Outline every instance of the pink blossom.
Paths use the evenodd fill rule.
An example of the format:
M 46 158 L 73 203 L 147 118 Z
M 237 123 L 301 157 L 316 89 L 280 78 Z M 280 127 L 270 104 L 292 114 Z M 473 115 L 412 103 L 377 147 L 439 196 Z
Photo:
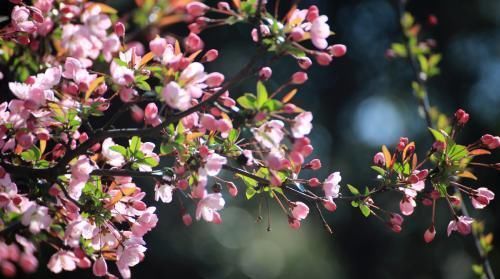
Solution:
M 325 49 L 328 45 L 328 43 L 326 39 L 330 36 L 330 28 L 328 24 L 326 22 L 328 21 L 328 17 L 323 15 L 318 17 L 312 22 L 312 23 L 310 32 L 313 45 L 319 49 Z
M 59 273 L 63 270 L 70 271 L 72 271 L 76 269 L 76 261 L 78 260 L 74 254 L 74 253 L 70 251 L 61 250 L 52 255 L 48 263 L 48 267 L 51 271 L 55 273 Z
M 207 175 L 211 176 L 215 176 L 219 173 L 223 166 L 223 165 L 227 163 L 227 159 L 224 157 L 216 153 L 211 153 L 211 154 L 207 156 L 205 166 L 206 172 L 207 170 Z
M 169 203 L 173 200 L 172 199 L 173 190 L 176 188 L 168 184 L 164 183 L 165 184 L 157 184 L 155 188 L 155 199 L 156 201 L 160 200 L 164 203 Z
M 312 125 L 311 122 L 313 118 L 313 116 L 311 112 L 303 112 L 296 116 L 293 121 L 293 124 L 291 128 L 292 133 L 295 138 L 301 138 L 309 134 L 312 129 Z
M 182 85 L 192 98 L 199 98 L 202 96 L 203 90 L 206 86 L 205 82 L 207 78 L 207 74 L 204 71 L 204 65 L 198 62 L 193 62 L 186 67 L 181 73 L 177 82 Z
M 481 209 L 485 207 L 489 204 L 491 200 L 493 200 L 495 196 L 494 192 L 493 192 L 487 188 L 483 187 L 481 187 L 476 190 L 478 192 L 474 195 L 472 195 L 472 205 L 477 209 Z
M 297 230 L 299 229 L 301 224 L 299 220 L 295 219 L 296 218 L 289 217 L 288 224 L 289 222 L 289 227 L 293 229 Z
M 309 207 L 305 204 L 302 202 L 295 202 L 292 209 L 292 216 L 296 219 L 301 220 L 306 218 L 309 212 Z
M 32 273 L 36 271 L 38 266 L 38 259 L 30 252 L 28 253 L 22 253 L 19 260 L 19 264 L 23 271 L 27 273 Z
M 36 27 L 34 22 L 29 20 L 30 13 L 29 9 L 23 6 L 15 6 L 13 10 L 11 15 L 14 28 L 19 31 L 23 32 L 27 32 L 30 33 L 35 31 Z
M 471 233 L 471 225 L 474 221 L 475 220 L 470 217 L 466 216 L 459 216 L 458 218 L 451 221 L 450 222 L 448 226 L 447 231 L 448 236 L 450 236 L 453 231 L 456 231 L 463 235 L 467 235 L 467 234 Z
M 159 117 L 158 112 L 158 108 L 155 103 L 149 103 L 146 107 L 144 111 L 145 112 L 144 116 L 144 120 L 146 125 L 151 125 L 154 127 L 159 125 L 160 123 L 161 125 L 161 120 Z
M 77 158 L 79 159 L 72 165 L 71 170 L 71 175 L 68 192 L 73 199 L 78 200 L 85 185 L 90 176 L 89 177 L 90 173 L 94 170 L 94 166 L 90 164 L 90 160 L 87 157 L 83 155 Z
M 166 48 L 167 48 L 167 41 L 163 38 L 161 38 L 157 36 L 157 37 L 149 42 L 149 46 L 151 50 L 156 57 L 162 57 L 163 53 L 164 53 Z
M 26 206 L 27 208 L 23 214 L 21 221 L 22 225 L 29 226 L 30 233 L 37 234 L 42 230 L 49 228 L 53 218 L 50 217 L 48 208 L 44 206 L 39 205 L 33 202 L 29 202 Z
M 215 213 L 224 208 L 225 202 L 220 193 L 213 193 L 207 194 L 204 198 L 199 201 L 196 210 L 196 219 L 199 220 L 203 217 L 204 220 L 208 222 L 213 222 Z
M 143 153 L 145 157 L 148 157 L 154 159 L 158 164 L 159 162 L 159 156 L 155 153 L 154 152 L 155 144 L 151 142 L 144 142 L 139 149 Z M 143 163 L 139 163 L 137 164 L 139 171 L 148 172 L 152 171 L 152 167 L 148 164 Z M 129 145 L 131 144 L 131 140 L 129 140 Z
M 86 239 L 86 240 L 90 239 L 94 236 L 93 231 L 94 233 L 95 226 L 91 224 L 85 219 L 80 219 L 72 222 L 67 225 L 64 236 L 64 242 L 66 246 L 73 247 L 79 247 L 80 243 L 80 238 Z
M 274 148 L 278 147 L 282 140 L 284 136 L 284 130 L 283 132 L 284 123 L 279 120 L 271 120 L 261 125 L 259 128 L 253 130 L 254 137 L 263 147 L 270 148 Z
M 408 196 L 405 196 L 400 202 L 400 209 L 402 214 L 408 216 L 412 214 L 416 206 L 416 202 L 415 201 L 412 197 Z
M 125 159 L 123 155 L 118 152 L 111 149 L 111 147 L 116 146 L 114 142 L 111 138 L 107 138 L 103 141 L 102 145 L 102 149 L 101 153 L 106 161 L 106 163 L 114 167 L 118 167 L 122 166 L 125 162 Z
M 147 211 L 148 212 L 143 213 L 140 217 L 136 219 L 135 223 L 132 225 L 131 230 L 134 235 L 138 237 L 142 237 L 143 236 L 148 232 L 152 230 L 156 225 L 158 221 L 158 219 L 157 215 L 153 213 L 155 209 L 156 208 L 152 208 Z
M 325 196 L 328 197 L 336 198 L 339 196 L 339 192 L 340 188 L 339 184 L 341 180 L 340 172 L 333 172 L 335 173 L 330 174 L 327 179 L 323 182 L 323 191 L 325 192 Z
M 171 80 L 165 87 L 162 92 L 163 98 L 167 104 L 171 107 L 182 111 L 186 110 L 190 107 L 191 101 L 191 97 L 189 93 L 185 90 L 181 88 L 177 82 Z
M 123 245 L 118 247 L 117 254 L 117 260 L 116 264 L 120 273 L 123 278 L 131 278 L 131 273 L 129 267 L 135 266 L 141 261 L 143 260 L 146 249 L 143 245 L 145 244 L 142 238 L 133 237 L 124 242 Z

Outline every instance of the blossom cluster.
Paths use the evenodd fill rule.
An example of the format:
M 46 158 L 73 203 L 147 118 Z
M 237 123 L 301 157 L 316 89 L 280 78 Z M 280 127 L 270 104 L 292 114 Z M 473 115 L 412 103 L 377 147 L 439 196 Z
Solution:
M 484 208 L 495 196 L 488 188 L 472 189 L 457 182 L 454 177 L 470 173 L 462 162 L 500 147 L 500 137 L 484 135 L 480 141 L 466 147 L 455 143 L 455 129 L 462 128 L 470 116 L 463 111 L 458 111 L 453 132 L 431 130 L 436 140 L 424 161 L 417 162 L 414 143 L 402 137 L 392 155 L 386 148 L 375 156 L 373 169 L 379 173 L 380 186 L 361 192 L 354 186 L 346 185 L 351 194 L 341 192 L 341 173 L 336 171 L 324 178 L 315 177 L 323 163 L 312 156 L 314 148 L 309 136 L 312 130 L 313 115 L 292 102 L 299 86 L 308 80 L 307 71 L 312 64 L 311 58 L 324 67 L 347 53 L 344 45 L 327 43 L 332 34 L 327 17 L 315 6 L 304 9 L 293 8 L 281 19 L 267 11 L 266 1 L 258 0 L 220 2 L 213 8 L 199 1 L 190 1 L 176 10 L 188 24 L 189 35 L 182 39 L 156 34 L 144 45 L 137 41 L 127 41 L 126 22 L 117 21 L 116 10 L 104 4 L 85 1 L 35 0 L 30 5 L 20 0 L 10 0 L 14 4 L 10 24 L 0 31 L 1 45 L 20 47 L 8 55 L 8 62 L 23 63 L 18 56 L 30 53 L 43 63 L 26 76 L 20 74 L 8 82 L 13 99 L 0 105 L 0 267 L 4 276 L 14 276 L 19 268 L 24 272 L 35 272 L 38 266 L 37 251 L 43 242 L 54 249 L 47 266 L 53 273 L 91 268 L 94 275 L 115 278 L 114 269 L 123 279 L 132 277 L 131 268 L 144 259 L 147 248 L 143 237 L 158 224 L 156 208 L 143 202 L 145 195 L 152 195 L 157 202 L 169 203 L 178 198 L 180 220 L 188 227 L 194 219 L 219 224 L 223 222 L 223 209 L 228 198 L 237 196 L 243 187 L 247 200 L 259 195 L 276 203 L 283 211 L 286 221 L 292 229 L 298 229 L 309 214 L 311 205 L 317 208 L 327 229 L 331 230 L 321 214 L 322 210 L 336 211 L 338 200 L 348 200 L 366 216 L 372 214 L 383 220 L 395 231 L 402 231 L 403 216 L 378 207 L 372 196 L 379 192 L 390 190 L 401 194 L 400 208 L 403 215 L 411 215 L 420 199 L 424 205 L 434 205 L 439 198 L 458 205 L 459 198 L 448 194 L 448 188 L 454 187 L 471 197 L 474 208 Z M 217 49 L 206 49 L 200 34 L 204 29 L 237 23 L 250 24 L 253 28 L 248 37 L 259 51 L 240 72 L 228 80 L 223 73 L 206 71 L 206 64 L 220 58 Z M 259 61 L 263 50 L 276 58 L 287 55 L 296 59 L 298 68 L 286 82 L 273 91 L 267 82 L 272 76 L 272 66 Z M 469 234 L 472 219 L 455 215 L 447 230 Z M 256 78 L 256 90 L 242 95 L 230 93 L 234 85 L 247 78 Z M 150 190 L 135 183 L 138 176 L 153 180 L 154 188 Z M 119 118 L 131 119 L 135 124 L 118 128 Z M 431 241 L 435 234 L 433 217 L 432 226 L 426 234 L 426 241 Z M 423 168 L 426 161 L 432 161 L 436 168 Z

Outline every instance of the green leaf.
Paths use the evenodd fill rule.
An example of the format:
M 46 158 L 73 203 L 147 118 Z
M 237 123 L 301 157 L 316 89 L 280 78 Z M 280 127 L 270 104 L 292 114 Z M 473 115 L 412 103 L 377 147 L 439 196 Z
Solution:
M 252 187 L 248 187 L 246 190 L 245 195 L 246 193 L 246 198 L 249 200 L 250 199 L 256 194 L 256 190 Z
M 269 99 L 263 104 L 264 105 L 260 108 L 265 109 L 270 112 L 272 112 L 281 109 L 283 106 L 282 102 L 279 101 L 274 99 Z
M 127 149 L 124 147 L 120 145 L 115 145 L 110 147 L 111 150 L 119 153 L 124 156 L 128 155 L 127 154 Z
M 151 91 L 151 87 L 147 82 L 142 80 L 143 81 L 136 81 L 135 83 L 138 88 L 144 91 Z
M 468 155 L 468 152 L 466 146 L 454 144 L 447 152 L 448 157 L 453 161 L 457 161 L 462 159 Z
M 403 44 L 399 43 L 393 43 L 391 46 L 392 51 L 398 56 L 402 57 L 406 57 L 407 55 L 407 50 L 405 46 Z
M 371 170 L 372 169 L 378 173 L 383 176 L 385 175 L 385 170 L 382 168 L 378 166 L 371 166 Z
M 359 195 L 360 193 L 358 189 L 352 185 L 348 184 L 347 185 L 347 186 L 350 192 L 354 195 Z
M 234 144 L 237 140 L 239 136 L 239 131 L 236 129 L 231 129 L 231 131 L 229 133 L 228 138 L 227 138 L 230 143 Z
M 366 217 L 368 217 L 369 216 L 371 212 L 368 206 L 364 204 L 360 204 L 359 207 L 360 210 L 362 214 Z
M 445 142 L 446 142 L 446 139 L 442 132 L 441 132 L 430 127 L 428 127 L 429 131 L 431 132 L 434 137 L 436 141 Z
M 141 145 L 141 141 L 140 137 L 136 136 L 135 136 L 131 139 L 129 148 L 132 153 L 133 154 L 134 154 L 140 149 Z
M 158 166 L 159 162 L 155 159 L 152 157 L 147 157 L 142 160 L 145 164 L 146 164 L 152 167 L 154 167 Z
M 257 100 L 255 96 L 256 95 L 254 95 L 250 93 L 246 93 L 242 96 L 241 96 L 237 99 L 237 103 L 242 107 L 246 109 L 255 109 Z
M 359 202 L 357 201 L 351 201 L 351 206 L 356 207 L 360 206 L 359 205 Z
M 21 158 L 25 161 L 30 162 L 39 160 L 41 155 L 40 149 L 34 145 L 31 148 L 21 153 Z
M 166 143 L 162 143 L 160 146 L 160 152 L 162 155 L 166 155 L 171 153 L 175 150 L 175 146 L 172 144 Z
M 258 184 L 259 183 L 255 180 L 244 175 L 237 174 L 237 176 L 241 178 L 245 185 L 249 188 L 253 188 L 257 186 Z
M 259 110 L 261 108 L 268 99 L 268 93 L 266 88 L 262 82 L 258 80 L 257 85 L 257 93 L 256 106 Z

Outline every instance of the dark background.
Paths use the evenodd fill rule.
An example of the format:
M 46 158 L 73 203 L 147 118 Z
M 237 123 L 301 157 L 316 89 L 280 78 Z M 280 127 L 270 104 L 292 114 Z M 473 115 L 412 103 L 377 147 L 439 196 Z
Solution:
M 222 213 L 224 222 L 221 226 L 198 221 L 189 228 L 183 227 L 176 204 L 157 204 L 160 220 L 157 228 L 146 236 L 148 250 L 144 262 L 131 269 L 135 278 L 418 278 L 474 278 L 470 265 L 479 259 L 471 237 L 446 236 L 446 229 L 450 216 L 445 204 L 438 206 L 437 238 L 430 244 L 424 244 L 423 233 L 430 223 L 431 208 L 419 205 L 414 216 L 406 218 L 402 232 L 396 235 L 375 218 L 366 219 L 346 203 L 339 200 L 337 212 L 326 216 L 335 233 L 331 236 L 324 231 L 318 217 L 313 212 L 298 231 L 292 231 L 276 205 L 272 204 L 272 232 L 266 232 L 266 222 L 256 224 L 258 202 L 255 198 L 247 203 L 242 194 L 235 200 L 226 198 L 227 207 Z M 324 167 L 319 176 L 321 180 L 334 170 L 340 170 L 343 178 L 341 185 L 348 183 L 362 187 L 375 185 L 375 173 L 369 168 L 373 154 L 384 144 L 393 145 L 401 135 L 417 141 L 417 152 L 423 153 L 431 143 L 423 121 L 419 116 L 410 86 L 412 72 L 405 60 L 386 60 L 384 53 L 391 43 L 400 40 L 396 15 L 389 1 L 380 0 L 344 1 L 325 1 L 302 1 L 300 7 L 304 8 L 312 4 L 318 5 L 322 14 L 328 15 L 331 29 L 337 33 L 330 42 L 347 44 L 349 54 L 336 60 L 328 67 L 313 66 L 309 73 L 310 81 L 300 89 L 296 102 L 301 107 L 314 112 L 314 129 L 311 135 L 315 149 L 314 155 L 322 160 Z M 465 144 L 475 141 L 484 133 L 500 134 L 500 0 L 416 0 L 410 2 L 409 8 L 429 31 L 424 34 L 436 39 L 439 51 L 443 52 L 442 74 L 429 82 L 430 102 L 449 116 L 459 107 L 471 113 L 471 120 L 458 140 Z M 208 68 L 232 76 L 254 52 L 247 26 L 237 26 L 209 30 L 201 35 L 208 48 L 220 49 L 220 58 Z M 273 66 L 273 78 L 269 86 L 274 89 L 299 68 L 290 59 Z M 472 213 L 486 223 L 486 229 L 500 235 L 499 226 L 495 221 L 500 209 L 496 200 L 486 209 Z M 481 185 L 467 181 L 472 187 L 485 186 L 497 192 L 499 174 L 492 170 L 479 170 Z M 42 262 L 41 272 L 29 278 L 88 278 L 92 274 L 88 270 L 54 275 L 49 273 Z M 397 211 L 400 195 L 387 195 L 374 200 L 390 210 Z M 131 1 L 107 1 L 122 11 L 128 11 L 134 7 Z M 500 253 L 495 249 L 490 256 L 495 273 L 500 272 Z M 254 88 L 254 80 L 232 90 L 232 94 L 237 95 Z M 439 18 L 439 25 L 430 29 L 425 20 L 430 13 Z M 186 28 L 173 28 L 174 32 L 185 36 Z M 146 190 L 150 185 L 145 181 L 139 184 Z M 490 161 L 499 161 L 498 155 Z

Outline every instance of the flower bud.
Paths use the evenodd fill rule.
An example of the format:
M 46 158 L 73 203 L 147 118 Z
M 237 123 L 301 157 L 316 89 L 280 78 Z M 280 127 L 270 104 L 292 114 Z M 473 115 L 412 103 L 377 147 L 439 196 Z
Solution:
M 259 79 L 263 81 L 265 81 L 267 80 L 271 77 L 272 73 L 272 69 L 269 67 L 262 67 L 259 72 Z
M 304 83 L 308 80 L 308 76 L 307 73 L 298 71 L 300 72 L 293 73 L 291 81 L 293 84 L 299 85 Z
M 320 169 L 322 165 L 320 160 L 318 159 L 314 159 L 309 162 L 309 165 L 312 170 L 316 170 Z
M 378 154 L 377 152 L 373 158 L 373 163 L 376 165 L 380 166 L 384 166 L 385 164 L 385 157 L 383 153 L 382 152 L 378 152 Z
M 434 238 L 436 233 L 436 231 L 433 225 L 432 225 L 425 231 L 424 236 L 424 240 L 426 243 L 430 243 Z
M 212 72 L 214 73 L 211 73 L 206 76 L 206 80 L 205 83 L 210 87 L 217 87 L 221 85 L 224 81 L 224 75 L 220 73 L 216 72 Z
M 462 126 L 466 124 L 469 120 L 469 114 L 464 111 L 465 110 L 459 109 L 455 112 L 455 118 L 458 124 Z
M 150 41 L 149 44 L 150 49 L 153 53 L 154 55 L 161 58 L 164 52 L 167 47 L 167 43 L 166 39 L 158 37 L 156 37 L 156 38 Z
M 192 218 L 190 214 L 186 213 L 182 215 L 182 220 L 185 226 L 190 226 L 192 223 Z
M 306 57 L 299 57 L 301 58 L 297 58 L 297 60 L 298 64 L 301 69 L 306 70 L 312 65 L 312 62 L 310 58 Z
M 324 52 L 319 52 L 316 56 L 316 60 L 318 64 L 324 66 L 328 66 L 332 61 L 332 56 Z
M 107 266 L 106 262 L 103 257 L 99 257 L 94 263 L 93 268 L 93 274 L 96 276 L 101 277 L 106 275 L 107 273 Z
M 209 49 L 202 58 L 201 61 L 206 62 L 211 62 L 217 59 L 218 55 L 218 51 L 215 49 Z
M 208 6 L 200 2 L 191 2 L 186 5 L 186 12 L 190 15 L 194 17 L 198 17 L 204 15 L 209 8 Z
M 347 49 L 345 45 L 341 44 L 334 44 L 328 48 L 328 50 L 333 57 L 341 57 L 345 55 L 347 51 Z
M 321 183 L 319 179 L 317 178 L 312 178 L 308 180 L 308 182 L 309 186 L 314 187 L 316 187 L 320 185 Z
M 332 199 L 327 199 L 329 200 L 325 200 L 324 199 L 323 204 L 325 208 L 326 209 L 331 212 L 337 211 L 336 210 L 337 207 L 335 203 Z
M 222 1 L 217 3 L 217 8 L 221 10 L 230 10 L 230 6 L 229 3 Z
M 115 32 L 117 36 L 122 37 L 125 35 L 125 27 L 123 23 L 121 22 L 117 22 L 114 27 L 114 32 Z
M 227 182 L 226 185 L 227 188 L 229 193 L 232 197 L 236 197 L 238 193 L 238 190 L 236 186 L 233 182 Z

